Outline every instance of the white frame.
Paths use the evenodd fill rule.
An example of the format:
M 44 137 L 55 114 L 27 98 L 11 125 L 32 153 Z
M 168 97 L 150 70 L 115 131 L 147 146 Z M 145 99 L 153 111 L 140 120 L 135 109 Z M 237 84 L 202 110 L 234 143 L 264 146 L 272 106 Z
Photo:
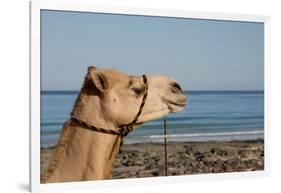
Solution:
M 30 189 L 32 192 L 76 189 L 80 188 L 112 188 L 119 187 L 122 183 L 122 186 L 139 186 L 152 184 L 181 183 L 193 181 L 215 180 L 219 180 L 255 177 L 268 176 L 270 172 L 269 132 L 269 84 L 270 44 L 270 17 L 266 16 L 216 13 L 196 12 L 177 10 L 151 9 L 121 6 L 107 6 L 90 3 L 73 2 L 45 1 L 34 1 L 30 2 Z M 97 181 L 62 183 L 44 184 L 40 184 L 40 98 L 40 11 L 44 9 L 56 10 L 88 12 L 105 13 L 110 13 L 132 15 L 155 16 L 159 16 L 183 18 L 191 18 L 215 20 L 237 21 L 254 22 L 259 22 L 264 23 L 264 86 L 265 100 L 264 105 L 265 113 L 264 120 L 265 166 L 264 171 L 244 172 L 212 174 L 207 174 L 165 177 L 160 177 L 133 179 L 120 179 Z

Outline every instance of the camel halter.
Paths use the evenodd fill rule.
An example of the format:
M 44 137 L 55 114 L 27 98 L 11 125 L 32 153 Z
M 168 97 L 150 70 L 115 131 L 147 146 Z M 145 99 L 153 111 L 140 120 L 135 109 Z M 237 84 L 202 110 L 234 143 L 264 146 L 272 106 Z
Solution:
M 139 110 L 135 117 L 133 121 L 128 124 L 122 125 L 120 126 L 119 130 L 113 129 L 106 129 L 94 126 L 94 125 L 87 123 L 84 121 L 74 116 L 72 116 L 70 120 L 79 124 L 84 127 L 82 127 L 82 128 L 93 131 L 95 131 L 108 134 L 120 136 L 121 140 L 119 148 L 119 153 L 120 151 L 124 141 L 124 139 L 132 130 L 133 132 L 133 127 L 138 120 L 138 119 L 141 114 L 147 98 L 148 90 L 148 86 L 146 74 L 142 76 L 145 87 L 144 96 L 143 94 L 142 102 L 139 108 Z M 167 156 L 166 137 L 166 117 L 164 117 L 164 134 L 165 156 L 165 176 L 167 176 Z M 110 154 L 109 159 L 111 158 L 115 147 L 118 140 L 118 138 L 116 138 L 112 150 Z

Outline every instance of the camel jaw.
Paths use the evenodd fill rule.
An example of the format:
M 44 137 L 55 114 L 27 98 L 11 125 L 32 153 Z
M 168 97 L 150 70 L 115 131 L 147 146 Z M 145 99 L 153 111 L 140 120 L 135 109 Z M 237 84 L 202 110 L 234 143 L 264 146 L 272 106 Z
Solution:
M 139 126 L 146 122 L 158 119 L 169 114 L 170 112 L 171 111 L 167 108 L 165 108 L 159 111 L 152 112 L 145 114 L 141 115 L 139 118 L 139 119 L 135 125 L 138 126 Z

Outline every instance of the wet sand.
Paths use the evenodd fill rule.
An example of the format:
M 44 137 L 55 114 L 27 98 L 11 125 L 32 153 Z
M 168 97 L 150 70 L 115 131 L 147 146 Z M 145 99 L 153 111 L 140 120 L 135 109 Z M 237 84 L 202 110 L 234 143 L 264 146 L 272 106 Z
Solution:
M 168 176 L 210 173 L 233 172 L 264 170 L 264 144 L 263 140 L 254 140 L 252 141 L 241 141 L 219 142 L 189 142 L 169 143 L 167 147 L 168 155 Z M 114 164 L 112 174 L 112 178 L 116 179 L 125 178 L 133 178 L 155 176 L 164 176 L 164 146 L 161 144 L 150 144 L 139 144 L 123 145 L 122 151 L 118 156 Z M 55 147 L 41 148 L 41 171 L 44 171 L 48 164 L 55 150 Z

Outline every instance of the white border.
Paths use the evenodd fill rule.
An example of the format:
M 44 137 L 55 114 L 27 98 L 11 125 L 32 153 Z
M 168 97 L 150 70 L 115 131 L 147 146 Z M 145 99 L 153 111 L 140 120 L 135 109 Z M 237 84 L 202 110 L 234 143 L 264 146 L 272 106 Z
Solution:
M 35 192 L 44 191 L 65 190 L 69 190 L 87 188 L 115 188 L 119 186 L 136 186 L 173 183 L 184 183 L 194 181 L 237 179 L 255 177 L 268 176 L 270 172 L 269 133 L 269 84 L 270 44 L 270 17 L 266 16 L 216 13 L 195 12 L 180 10 L 173 10 L 138 8 L 122 6 L 107 6 L 90 3 L 85 3 L 56 1 L 40 1 L 34 1 L 30 2 L 30 88 L 30 191 Z M 40 98 L 40 9 L 87 12 L 122 14 L 132 15 L 155 16 L 204 19 L 219 20 L 253 22 L 259 22 L 264 23 L 264 73 L 265 111 L 265 127 L 264 131 L 265 135 L 265 171 L 234 173 L 208 174 L 166 177 L 160 177 L 133 179 L 108 180 L 100 181 L 76 182 L 66 183 L 40 184 Z

